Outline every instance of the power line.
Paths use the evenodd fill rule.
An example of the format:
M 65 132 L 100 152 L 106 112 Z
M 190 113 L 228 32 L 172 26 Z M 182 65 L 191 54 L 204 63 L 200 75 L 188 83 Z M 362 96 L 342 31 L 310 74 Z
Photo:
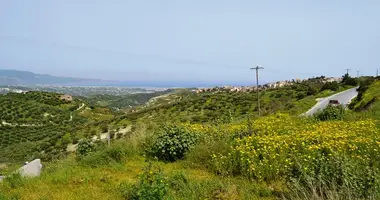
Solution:
M 262 67 L 256 66 L 258 67 L 253 68 L 249 68 L 252 70 L 256 70 L 256 85 L 257 97 L 258 113 L 259 118 L 261 114 L 260 111 L 261 113 L 260 106 L 259 91 L 259 69 L 265 69 Z

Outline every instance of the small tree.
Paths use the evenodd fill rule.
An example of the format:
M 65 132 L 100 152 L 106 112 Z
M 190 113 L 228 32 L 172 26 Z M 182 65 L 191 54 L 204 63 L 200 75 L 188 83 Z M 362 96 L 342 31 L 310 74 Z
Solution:
M 331 82 L 327 82 L 322 86 L 321 91 L 325 90 L 329 90 L 336 91 L 339 89 L 339 83 L 335 81 Z
M 315 117 L 319 120 L 323 121 L 332 120 L 339 120 L 343 119 L 344 114 L 345 110 L 343 106 L 341 105 L 336 106 L 328 105 L 325 109 L 315 114 L 314 117 Z
M 103 125 L 101 129 L 102 133 L 104 133 L 108 132 L 108 128 L 105 124 L 104 127 Z
M 72 142 L 71 136 L 70 133 L 66 133 L 62 138 L 62 144 L 66 145 Z
M 172 162 L 183 158 L 189 150 L 193 148 L 197 141 L 198 135 L 188 130 L 183 127 L 175 125 L 168 125 L 170 126 L 165 126 L 159 130 L 159 132 L 156 137 L 152 138 L 148 147 L 147 150 L 148 155 L 158 158 L 160 160 Z
M 82 140 L 78 143 L 78 147 L 76 152 L 78 160 L 79 159 L 80 159 L 89 154 L 90 154 L 90 153 L 95 151 L 95 145 L 91 142 L 92 141 L 88 139 L 84 139 Z
M 343 77 L 342 83 L 345 85 L 354 86 L 358 85 L 358 83 L 357 79 L 350 77 L 349 74 L 345 74 Z
M 318 93 L 318 92 L 317 88 L 316 88 L 312 86 L 308 86 L 307 93 L 307 95 L 314 95 Z

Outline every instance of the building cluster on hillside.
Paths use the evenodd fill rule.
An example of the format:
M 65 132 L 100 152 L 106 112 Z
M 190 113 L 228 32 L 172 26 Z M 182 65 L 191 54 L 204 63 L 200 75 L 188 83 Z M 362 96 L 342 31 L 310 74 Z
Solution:
M 4 88 L 0 88 L 0 92 L 1 94 L 6 93 L 12 92 L 13 93 L 24 93 L 28 92 L 27 90 L 17 89 L 5 87 Z
M 321 77 L 305 79 L 297 79 L 267 83 L 262 85 L 259 85 L 258 89 L 261 90 L 271 89 L 278 88 L 295 84 L 300 83 L 307 81 L 311 81 L 323 83 L 332 82 L 336 81 L 337 82 L 341 82 L 343 78 L 339 77 L 325 77 Z M 222 87 L 204 88 L 201 89 L 193 90 L 193 91 L 197 93 L 208 92 L 217 92 L 221 91 L 238 92 L 247 92 L 256 91 L 258 87 L 254 86 L 226 86 Z

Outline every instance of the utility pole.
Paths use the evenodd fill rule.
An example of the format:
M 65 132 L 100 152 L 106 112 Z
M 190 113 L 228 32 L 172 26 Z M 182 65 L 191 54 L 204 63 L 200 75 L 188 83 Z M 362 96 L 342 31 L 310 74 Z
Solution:
M 261 114 L 260 111 L 261 113 L 260 106 L 259 91 L 259 69 L 265 69 L 262 67 L 256 66 L 258 67 L 253 68 L 249 68 L 252 70 L 256 70 L 256 85 L 257 97 L 258 113 L 259 118 Z
M 108 131 L 107 138 L 108 146 L 110 146 L 110 138 L 111 140 L 110 135 L 111 131 L 109 126 Z
M 379 75 L 379 70 L 377 68 L 376 77 L 380 76 Z
M 346 74 L 349 75 L 349 73 L 350 69 L 344 69 L 346 70 Z
M 361 71 L 357 70 L 357 77 L 359 77 L 359 72 Z

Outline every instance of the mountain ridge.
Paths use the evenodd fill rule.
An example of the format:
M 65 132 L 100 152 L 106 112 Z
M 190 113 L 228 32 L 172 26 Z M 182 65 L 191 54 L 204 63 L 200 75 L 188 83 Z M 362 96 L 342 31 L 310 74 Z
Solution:
M 57 85 L 88 84 L 94 84 L 103 82 L 107 82 L 102 80 L 98 79 L 72 78 L 74 77 L 63 77 L 53 76 L 46 74 L 40 74 L 27 71 L 17 70 L 5 69 L 1 69 L 0 72 L 0 85 Z
M 188 88 L 195 87 L 210 87 L 230 85 L 250 85 L 254 83 L 243 82 L 239 83 L 235 82 L 233 83 L 228 81 L 218 82 L 210 82 L 188 81 L 170 81 L 168 80 L 164 81 L 124 80 L 104 80 L 100 79 L 80 78 L 68 77 L 54 76 L 46 74 L 40 74 L 28 71 L 8 69 L 0 69 L 0 85 L 18 85 L 31 86 L 42 85 L 65 86 L 102 86 L 125 87 L 137 87 L 135 88 L 144 87 L 154 87 L 167 88 L 184 87 Z

